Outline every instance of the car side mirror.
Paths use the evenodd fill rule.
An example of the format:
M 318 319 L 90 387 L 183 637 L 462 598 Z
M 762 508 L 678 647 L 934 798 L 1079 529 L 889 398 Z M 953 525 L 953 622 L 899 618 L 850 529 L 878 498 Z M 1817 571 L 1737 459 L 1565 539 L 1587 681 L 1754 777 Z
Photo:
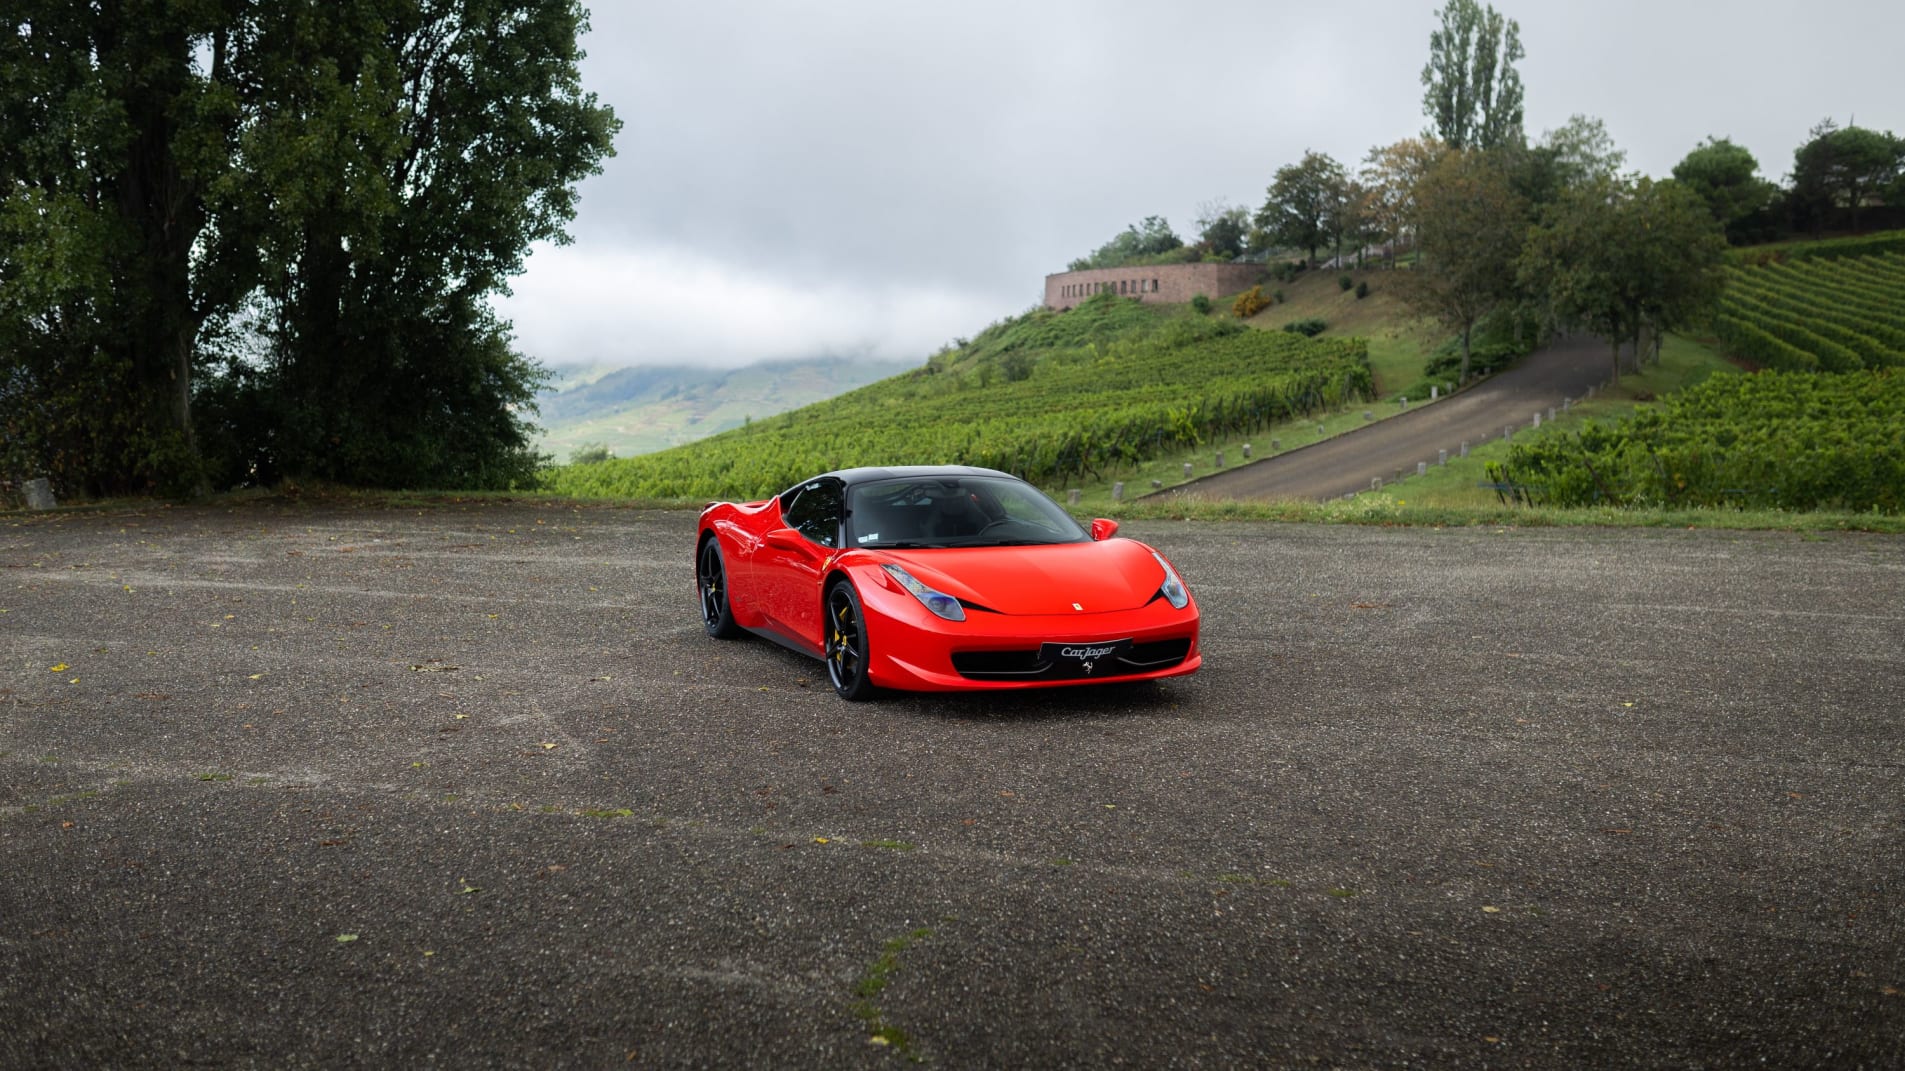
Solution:
M 1107 540 L 1115 536 L 1119 529 L 1119 524 L 1116 520 L 1105 518 L 1098 518 L 1091 521 L 1090 528 L 1090 536 L 1095 541 L 1102 541 Z
M 805 548 L 806 541 L 796 530 L 789 528 L 780 528 L 768 531 L 763 538 L 767 546 L 782 550 L 799 550 Z

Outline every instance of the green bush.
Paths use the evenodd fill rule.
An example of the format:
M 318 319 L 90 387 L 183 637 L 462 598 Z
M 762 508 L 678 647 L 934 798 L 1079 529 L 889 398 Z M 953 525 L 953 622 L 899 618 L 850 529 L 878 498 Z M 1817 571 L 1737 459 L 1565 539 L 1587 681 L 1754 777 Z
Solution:
M 576 465 L 595 464 L 613 459 L 615 455 L 605 444 L 589 442 L 581 444 L 571 453 L 570 464 Z
M 1192 297 L 1190 304 L 1193 310 L 1201 315 L 1208 315 L 1213 307 L 1210 299 L 1206 294 L 1198 293 Z
M 1283 325 L 1282 330 L 1286 332 L 1312 337 L 1318 335 L 1327 329 L 1327 323 L 1321 318 L 1308 318 L 1301 320 L 1291 321 Z
M 1357 284 L 1355 291 L 1356 298 L 1360 300 L 1367 297 L 1371 291 L 1371 289 L 1367 281 L 1362 281 Z
M 1338 283 L 1340 291 L 1348 291 L 1352 289 L 1355 284 L 1351 274 L 1345 273 L 1338 276 Z

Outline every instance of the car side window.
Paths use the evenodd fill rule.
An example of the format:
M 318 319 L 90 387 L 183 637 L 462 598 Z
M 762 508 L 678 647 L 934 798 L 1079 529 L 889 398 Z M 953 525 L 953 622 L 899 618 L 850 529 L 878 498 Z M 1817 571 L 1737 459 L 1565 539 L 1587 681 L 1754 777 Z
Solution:
M 838 480 L 814 480 L 789 491 L 782 497 L 782 512 L 785 523 L 808 539 L 824 547 L 835 548 L 839 546 L 843 504 L 842 488 Z

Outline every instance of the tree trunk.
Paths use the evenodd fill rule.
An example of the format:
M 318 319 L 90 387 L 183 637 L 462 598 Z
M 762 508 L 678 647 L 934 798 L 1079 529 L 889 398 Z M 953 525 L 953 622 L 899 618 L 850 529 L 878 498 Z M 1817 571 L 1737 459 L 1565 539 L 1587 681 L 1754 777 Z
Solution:
M 1471 337 L 1473 321 L 1464 326 L 1462 334 L 1462 359 L 1458 384 L 1465 384 L 1468 380 L 1470 372 Z
M 112 179 L 120 221 L 134 244 L 116 270 L 122 287 L 120 352 L 126 361 L 136 397 L 125 400 L 137 417 L 127 446 L 132 456 L 148 458 L 140 470 L 101 475 L 119 491 L 145 492 L 154 482 L 166 490 L 203 494 L 206 478 L 191 421 L 192 356 L 199 323 L 191 292 L 191 252 L 206 219 L 195 181 L 183 176 L 173 145 L 178 120 L 173 113 L 189 88 L 191 45 L 185 32 L 175 26 L 114 25 L 116 5 L 107 5 L 98 39 L 102 65 L 137 72 L 141 76 L 128 81 L 120 100 L 131 136 L 122 168 Z

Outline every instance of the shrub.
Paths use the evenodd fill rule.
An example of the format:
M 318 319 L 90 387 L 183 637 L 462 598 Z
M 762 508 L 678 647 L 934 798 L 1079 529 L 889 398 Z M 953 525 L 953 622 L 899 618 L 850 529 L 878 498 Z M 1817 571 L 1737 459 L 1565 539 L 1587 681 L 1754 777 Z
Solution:
M 1284 282 L 1292 282 L 1301 267 L 1288 261 L 1277 264 L 1272 271 L 1277 281 Z
M 1366 298 L 1371 291 L 1369 285 L 1366 280 L 1358 283 L 1355 290 L 1355 295 L 1358 300 Z
M 1479 375 L 1493 372 L 1507 366 L 1524 352 L 1509 342 L 1479 342 L 1472 340 L 1470 354 L 1470 375 Z M 1424 368 L 1424 378 L 1440 381 L 1452 381 L 1459 373 L 1461 362 L 1460 338 L 1438 348 Z
M 1344 273 L 1338 276 L 1338 283 L 1340 291 L 1348 291 L 1352 289 L 1355 284 L 1351 274 Z
M 1309 318 L 1289 322 L 1283 325 L 1282 331 L 1313 337 L 1327 329 L 1327 323 L 1319 318 Z
M 1201 315 L 1207 315 L 1211 312 L 1212 306 L 1210 298 L 1202 293 L 1197 293 L 1192 298 L 1190 304 L 1193 310 Z
M 1278 289 L 1273 292 L 1272 296 L 1275 303 L 1280 304 L 1284 303 L 1288 300 L 1285 293 L 1282 289 Z
M 583 443 L 572 452 L 569 463 L 577 465 L 601 463 L 613 459 L 614 455 L 607 445 L 600 443 Z
M 1272 303 L 1262 292 L 1261 286 L 1256 286 L 1239 296 L 1233 304 L 1233 313 L 1239 318 L 1248 318 L 1257 314 Z

